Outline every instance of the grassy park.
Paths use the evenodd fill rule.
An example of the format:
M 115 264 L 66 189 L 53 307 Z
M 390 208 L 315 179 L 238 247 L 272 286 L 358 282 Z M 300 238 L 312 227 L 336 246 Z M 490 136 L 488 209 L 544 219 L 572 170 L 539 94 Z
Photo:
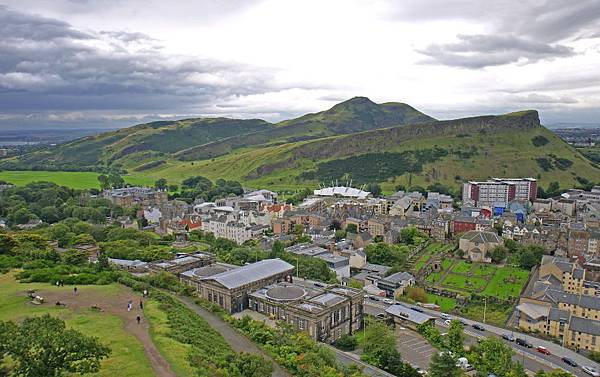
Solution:
M 97 179 L 99 173 L 93 172 L 76 172 L 54 171 L 0 171 L 0 180 L 6 181 L 14 184 L 18 186 L 22 186 L 32 182 L 41 181 L 46 181 L 55 183 L 59 185 L 66 186 L 71 188 L 80 189 L 101 188 Z M 156 180 L 140 175 L 125 175 L 123 177 L 126 182 L 135 185 L 152 185 Z
M 57 317 L 65 321 L 68 327 L 80 331 L 85 335 L 98 337 L 101 342 L 111 348 L 112 352 L 108 359 L 104 360 L 98 377 L 154 375 L 150 362 L 145 354 L 144 345 L 131 333 L 125 329 L 125 321 L 120 316 L 92 310 L 91 308 L 59 307 L 50 302 L 40 305 L 32 305 L 26 294 L 27 290 L 42 291 L 49 294 L 55 295 L 63 293 L 72 295 L 72 287 L 57 287 L 43 283 L 30 283 L 24 284 L 17 282 L 14 278 L 14 273 L 0 275 L 0 320 L 4 321 L 8 320 L 19 321 L 26 317 L 47 314 Z M 102 297 L 109 300 L 117 297 L 125 291 L 118 285 L 113 284 L 102 286 L 87 286 L 80 288 L 80 294 L 85 295 Z

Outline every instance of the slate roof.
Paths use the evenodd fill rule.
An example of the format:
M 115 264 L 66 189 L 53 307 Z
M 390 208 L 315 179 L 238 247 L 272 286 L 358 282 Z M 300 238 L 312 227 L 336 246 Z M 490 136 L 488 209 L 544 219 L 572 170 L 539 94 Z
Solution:
M 569 325 L 569 330 L 589 334 L 596 335 L 600 335 L 600 321 L 579 317 L 572 316 Z
M 469 231 L 464 234 L 460 239 L 466 239 L 472 242 L 483 243 L 502 243 L 502 238 L 495 233 L 487 231 Z
M 288 271 L 292 271 L 294 267 L 290 264 L 278 258 L 274 259 L 267 259 L 232 270 L 223 272 L 209 277 L 202 278 L 201 280 L 211 280 L 215 281 L 229 289 L 233 289 Z
M 407 272 L 398 272 L 382 279 L 384 281 L 394 283 L 399 283 L 403 281 L 412 280 L 414 280 L 414 276 Z
M 402 318 L 411 322 L 418 324 L 422 324 L 427 322 L 435 318 L 429 315 L 415 311 L 408 307 L 401 304 L 390 305 L 386 311 L 387 314 Z

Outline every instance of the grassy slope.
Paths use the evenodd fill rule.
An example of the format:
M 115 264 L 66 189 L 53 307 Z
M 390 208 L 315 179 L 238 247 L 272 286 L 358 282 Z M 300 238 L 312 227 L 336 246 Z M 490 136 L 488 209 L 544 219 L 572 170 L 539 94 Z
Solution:
M 434 182 L 439 182 L 458 188 L 462 179 L 485 179 L 492 176 L 526 176 L 539 177 L 542 186 L 546 188 L 551 181 L 559 181 L 562 187 L 570 187 L 576 185 L 575 175 L 596 180 L 600 173 L 588 160 L 546 128 L 537 127 L 518 131 L 498 132 L 492 136 L 476 134 L 463 137 L 439 137 L 405 140 L 386 151 L 400 151 L 425 149 L 437 146 L 446 148 L 467 147 L 475 144 L 480 150 L 478 155 L 466 160 L 451 156 L 431 164 L 425 165 L 422 174 L 416 175 L 405 174 L 383 183 L 384 191 L 392 192 L 397 184 L 426 186 Z M 167 165 L 145 172 L 148 177 L 157 178 L 163 176 L 175 181 L 191 175 L 204 175 L 210 178 L 222 178 L 245 180 L 248 185 L 255 186 L 267 186 L 276 189 L 291 189 L 299 187 L 315 187 L 319 182 L 299 181 L 295 178 L 304 171 L 315 167 L 316 163 L 309 159 L 297 160 L 297 167 L 279 169 L 258 178 L 246 180 L 243 178 L 265 164 L 285 160 L 291 156 L 291 150 L 299 146 L 311 142 L 300 142 L 276 146 L 243 150 L 210 160 L 187 162 L 171 160 Z M 573 166 L 565 171 L 556 169 L 545 172 L 538 165 L 534 158 L 546 156 L 551 153 L 573 161 Z M 551 143 L 540 147 L 533 146 L 531 139 L 537 135 L 544 135 Z M 460 176 L 460 180 L 455 180 L 455 176 Z
M 15 281 L 12 274 L 0 275 L 0 320 L 20 320 L 27 316 L 40 315 L 47 313 L 65 320 L 69 327 L 76 329 L 87 335 L 98 337 L 101 342 L 109 346 L 112 350 L 110 357 L 102 362 L 102 368 L 97 375 L 101 377 L 109 377 L 118 376 L 129 377 L 148 376 L 153 375 L 153 371 L 145 355 L 143 346 L 133 335 L 126 333 L 123 329 L 123 323 L 121 319 L 112 315 L 88 310 L 77 313 L 67 309 L 57 308 L 51 304 L 36 306 L 29 304 L 24 294 L 27 289 L 43 288 L 45 290 L 61 289 L 50 285 L 37 283 L 21 284 Z M 116 294 L 120 287 L 116 285 L 106 286 L 86 286 L 86 291 L 98 291 L 109 297 Z

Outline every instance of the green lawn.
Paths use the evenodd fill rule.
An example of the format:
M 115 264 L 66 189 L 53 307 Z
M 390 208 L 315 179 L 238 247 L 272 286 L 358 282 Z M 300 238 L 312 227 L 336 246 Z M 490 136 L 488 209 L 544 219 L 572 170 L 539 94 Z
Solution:
M 469 271 L 475 276 L 484 277 L 492 276 L 493 275 L 497 269 L 497 267 L 493 265 L 487 264 L 473 264 L 473 268 Z
M 463 260 L 462 260 L 457 263 L 456 263 L 452 269 L 452 273 L 461 274 L 466 274 L 470 271 L 472 267 L 472 263 L 469 263 Z
M 20 186 L 37 181 L 47 181 L 56 183 L 56 184 L 78 189 L 100 188 L 97 178 L 99 174 L 95 172 L 74 172 L 52 171 L 0 171 L 0 179 L 14 184 Z M 134 185 L 152 185 L 155 180 L 142 175 L 127 175 L 123 177 L 127 183 Z
M 23 293 L 30 289 L 37 289 L 52 290 L 63 289 L 48 284 L 36 283 L 21 284 L 15 281 L 12 274 L 0 275 L 0 320 L 20 320 L 28 316 L 41 315 L 47 313 L 65 320 L 68 327 L 76 329 L 87 335 L 98 337 L 102 343 L 108 345 L 112 350 L 110 357 L 102 362 L 102 367 L 97 376 L 104 377 L 124 376 L 129 377 L 147 376 L 155 375 L 145 354 L 143 345 L 132 335 L 123 330 L 124 323 L 119 317 L 105 313 L 97 312 L 90 310 L 80 310 L 76 312 L 68 309 L 58 308 L 49 304 L 37 306 L 31 305 Z M 107 286 L 86 286 L 84 291 L 89 292 L 95 291 L 109 297 L 115 295 L 121 287 L 117 285 L 109 285 Z
M 435 272 L 430 274 L 429 274 L 426 279 L 427 282 L 432 283 L 439 283 L 439 282 L 441 278 L 441 272 Z
M 484 279 L 475 277 L 467 277 L 462 275 L 458 275 L 451 273 L 446 276 L 442 283 L 442 286 L 455 289 L 472 292 L 478 292 L 484 289 L 486 282 Z
M 503 298 L 518 297 L 522 288 L 526 283 L 529 275 L 529 271 L 513 267 L 505 267 L 498 269 L 486 288 L 483 292 L 483 294 Z
M 450 312 L 457 306 L 457 302 L 456 299 L 437 295 L 427 293 L 428 303 L 431 303 L 436 304 L 440 306 L 441 311 L 446 312 Z
M 451 259 L 444 259 L 441 264 L 442 268 L 444 271 L 449 269 L 451 266 L 453 262 L 453 260 Z
M 414 271 L 418 271 L 429 261 L 431 257 L 429 254 L 426 254 L 422 256 L 421 257 L 417 262 L 414 267 Z

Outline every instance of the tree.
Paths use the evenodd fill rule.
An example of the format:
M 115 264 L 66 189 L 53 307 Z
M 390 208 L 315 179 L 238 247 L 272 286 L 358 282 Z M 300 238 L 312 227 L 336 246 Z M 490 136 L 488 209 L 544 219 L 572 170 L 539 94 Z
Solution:
M 67 373 L 97 373 L 100 368 L 100 361 L 108 356 L 111 350 L 99 342 L 97 338 L 85 336 L 78 331 L 66 328 L 64 321 L 46 314 L 40 317 L 27 318 L 19 325 L 13 327 L 13 335 L 6 346 L 7 352 L 16 364 L 14 370 L 16 375 L 31 377 L 37 377 L 46 376 L 59 377 Z
M 488 256 L 491 258 L 494 263 L 499 263 L 505 259 L 508 253 L 508 250 L 503 246 L 496 246 L 489 252 Z
M 88 262 L 88 256 L 85 252 L 74 249 L 68 249 L 61 255 L 62 259 L 65 264 L 74 265 L 80 265 L 84 264 Z
M 334 342 L 334 346 L 339 349 L 345 351 L 351 351 L 355 349 L 357 347 L 358 343 L 356 337 L 353 336 L 348 334 L 345 334 L 338 339 Z
M 244 377 L 256 377 L 271 376 L 273 369 L 272 361 L 267 360 L 260 356 L 242 352 L 238 355 L 233 355 L 229 361 L 229 368 L 233 373 L 233 375 Z
M 120 188 L 124 187 L 125 183 L 123 178 L 117 173 L 111 173 L 108 177 L 108 181 L 110 185 L 110 187 L 115 188 Z
M 352 233 L 357 234 L 358 232 L 356 224 L 348 224 L 346 227 L 346 232 L 348 233 Z
M 570 373 L 562 370 L 557 369 L 552 371 L 548 372 L 541 370 L 536 373 L 535 377 L 570 377 L 574 376 Z
M 407 292 L 407 296 L 413 300 L 417 302 L 421 302 L 424 303 L 428 302 L 427 295 L 424 289 L 420 287 L 416 287 L 412 286 L 414 287 L 408 287 Z
M 446 342 L 447 348 L 451 351 L 456 355 L 462 355 L 464 352 L 464 339 L 465 339 L 463 326 L 460 322 L 456 320 L 452 320 L 449 327 L 448 333 L 446 337 Z
M 300 237 L 304 234 L 305 228 L 303 224 L 295 224 L 293 228 L 293 233 L 297 236 L 295 237 Z
M 155 183 L 155 188 L 158 190 L 166 190 L 168 186 L 168 183 L 166 179 L 164 178 L 159 178 Z
M 97 178 L 100 184 L 102 190 L 106 190 L 110 188 L 111 186 L 108 176 L 104 174 L 102 174 L 97 177 Z
M 513 350 L 498 338 L 494 337 L 488 337 L 481 341 L 479 345 L 472 351 L 472 364 L 478 372 L 478 376 L 486 377 L 491 374 L 494 374 L 498 377 L 522 377 L 518 375 L 519 370 L 518 363 L 512 360 Z
M 0 254 L 7 254 L 11 252 L 19 243 L 12 236 L 8 234 L 0 234 Z
M 431 377 L 459 377 L 463 375 L 463 371 L 457 366 L 457 360 L 453 357 L 451 353 L 446 351 L 444 351 L 434 354 L 431 360 L 429 369 L 429 373 Z
M 368 185 L 366 190 L 371 193 L 374 197 L 377 197 L 381 195 L 382 191 L 381 187 L 380 185 L 376 183 L 373 183 Z
M 284 245 L 281 241 L 277 240 L 275 240 L 272 246 L 270 258 L 275 258 L 280 255 L 284 252 Z

